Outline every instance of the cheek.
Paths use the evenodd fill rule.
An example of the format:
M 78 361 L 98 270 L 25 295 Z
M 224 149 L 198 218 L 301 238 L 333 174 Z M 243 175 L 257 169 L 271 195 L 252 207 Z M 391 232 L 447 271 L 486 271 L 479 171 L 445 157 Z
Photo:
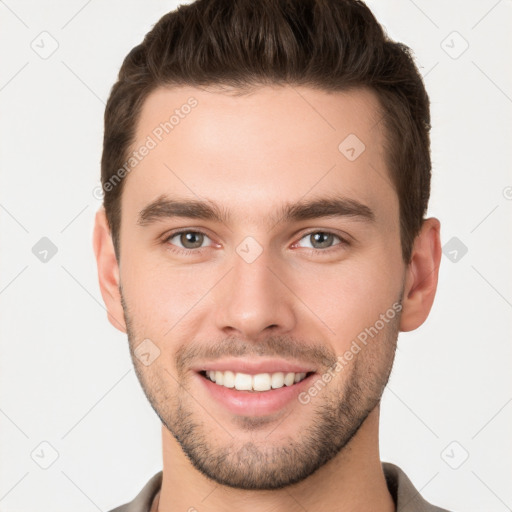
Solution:
M 140 257 L 126 258 L 126 264 L 127 272 L 122 275 L 123 292 L 135 327 L 139 326 L 144 328 L 148 337 L 152 335 L 157 339 L 169 333 L 170 329 L 178 328 L 182 324 L 181 319 L 187 319 L 186 315 L 193 309 L 202 307 L 200 300 L 216 282 L 216 275 L 211 271 L 199 271 L 190 266 L 184 266 L 180 267 L 169 265 L 160 260 L 156 264 L 154 259 Z
M 401 289 L 401 279 L 395 263 L 393 268 L 391 261 L 385 263 L 377 258 L 343 263 L 336 267 L 325 268 L 315 273 L 313 278 L 301 281 L 301 285 L 296 288 L 297 294 L 319 318 L 318 322 L 325 324 L 331 330 L 330 334 L 341 348 L 347 344 L 366 328 L 374 324 L 398 300 Z

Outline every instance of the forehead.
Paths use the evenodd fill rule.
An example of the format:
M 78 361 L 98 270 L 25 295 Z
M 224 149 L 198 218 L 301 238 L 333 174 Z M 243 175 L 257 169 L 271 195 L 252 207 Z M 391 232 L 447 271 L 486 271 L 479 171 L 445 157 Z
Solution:
M 122 202 L 123 215 L 134 216 L 148 204 L 164 194 L 195 199 L 205 198 L 233 210 L 239 208 L 245 222 L 259 222 L 266 212 L 309 195 L 340 194 L 372 205 L 373 209 L 384 214 L 395 214 L 397 200 L 385 163 L 382 119 L 378 99 L 372 91 L 364 89 L 333 93 L 310 88 L 291 86 L 264 86 L 243 94 L 235 94 L 224 91 L 191 87 L 159 88 L 149 95 L 143 106 L 137 125 L 135 142 L 130 149 L 138 154 L 126 179 Z

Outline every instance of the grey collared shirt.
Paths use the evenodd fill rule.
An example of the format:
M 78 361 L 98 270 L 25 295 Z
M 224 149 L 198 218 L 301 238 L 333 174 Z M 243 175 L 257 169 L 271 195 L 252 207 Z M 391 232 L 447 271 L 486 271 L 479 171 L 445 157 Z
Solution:
M 405 473 L 397 466 L 391 463 L 383 462 L 382 465 L 388 489 L 396 504 L 396 512 L 450 512 L 445 509 L 437 507 L 427 502 L 416 489 Z M 163 472 L 159 471 L 146 484 L 137 496 L 132 501 L 110 511 L 111 512 L 150 512 L 153 499 L 160 489 L 162 481 Z

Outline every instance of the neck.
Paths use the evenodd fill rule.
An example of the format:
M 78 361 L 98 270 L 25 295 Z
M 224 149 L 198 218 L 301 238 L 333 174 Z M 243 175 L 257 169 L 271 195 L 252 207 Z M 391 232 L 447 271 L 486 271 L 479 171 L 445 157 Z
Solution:
M 209 479 L 194 468 L 172 435 L 166 428 L 162 426 L 163 454 L 163 477 L 161 490 L 158 497 L 158 512 L 188 511 L 193 512 L 232 512 L 242 510 L 249 512 L 262 512 L 271 510 L 277 512 L 302 512 L 306 510 L 334 510 L 346 512 L 361 512 L 369 510 L 380 512 L 395 512 L 395 504 L 388 490 L 380 460 L 378 440 L 379 405 L 370 414 L 351 441 L 337 456 L 304 480 L 282 489 L 267 491 L 250 491 L 235 489 L 221 485 Z

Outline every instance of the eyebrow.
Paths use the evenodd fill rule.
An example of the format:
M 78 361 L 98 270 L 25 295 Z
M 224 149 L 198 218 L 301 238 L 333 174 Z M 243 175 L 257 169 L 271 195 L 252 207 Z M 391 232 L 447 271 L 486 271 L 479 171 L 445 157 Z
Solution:
M 295 222 L 327 217 L 347 217 L 366 222 L 375 222 L 375 215 L 372 209 L 366 205 L 354 199 L 343 197 L 320 197 L 307 200 L 302 200 L 292 203 L 284 203 L 270 219 L 271 226 L 284 222 Z M 172 198 L 166 195 L 162 195 L 142 209 L 139 214 L 137 223 L 141 226 L 147 226 L 159 221 L 176 217 L 214 221 L 229 224 L 231 216 L 228 210 L 209 200 L 199 200 L 180 198 Z

